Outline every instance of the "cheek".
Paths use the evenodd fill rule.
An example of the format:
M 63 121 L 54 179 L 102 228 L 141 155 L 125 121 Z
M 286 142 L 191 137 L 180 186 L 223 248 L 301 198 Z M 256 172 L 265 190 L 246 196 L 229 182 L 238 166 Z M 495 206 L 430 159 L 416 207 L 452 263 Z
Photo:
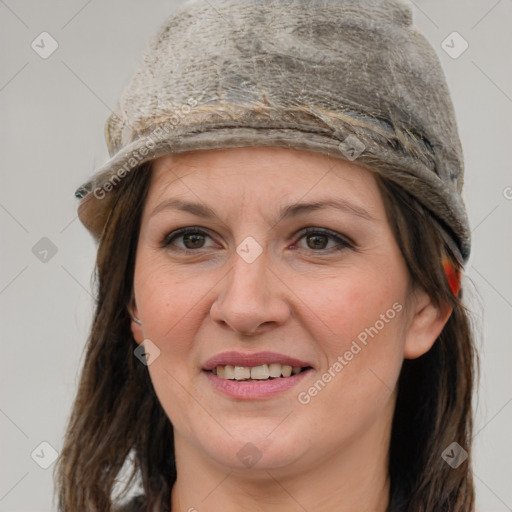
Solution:
M 398 269 L 390 267 L 386 270 L 373 268 L 353 269 L 347 276 L 326 280 L 319 288 L 324 292 L 313 296 L 309 305 L 321 321 L 316 320 L 317 332 L 311 333 L 325 357 L 325 367 L 320 370 L 312 387 L 303 389 L 300 403 L 313 403 L 318 415 L 328 414 L 336 416 L 342 423 L 348 424 L 356 417 L 370 421 L 386 406 L 395 386 L 403 360 L 403 326 L 405 321 L 404 296 L 406 282 Z
M 160 350 L 159 357 L 147 368 L 156 394 L 163 408 L 175 427 L 185 436 L 192 436 L 194 420 L 192 412 L 197 412 L 197 402 L 193 399 L 198 395 L 194 388 L 195 383 L 194 378 L 198 371 L 192 364 L 195 347 L 194 341 L 202 319 L 207 312 L 203 310 L 205 301 L 204 295 L 213 285 L 197 276 L 188 275 L 165 263 L 153 262 L 143 268 L 141 258 L 141 271 L 136 277 L 135 284 L 138 312 L 143 321 L 144 337 L 154 342 Z M 204 421 L 205 429 L 211 428 L 209 424 Z
M 210 287 L 207 280 L 190 274 L 164 263 L 148 261 L 141 258 L 140 263 L 140 272 L 136 270 L 135 285 L 137 305 L 139 314 L 143 320 L 145 337 L 156 341 L 162 350 L 166 351 L 170 350 L 174 353 L 180 353 L 187 349 L 194 334 L 193 323 L 204 313 L 201 309 L 204 299 L 200 299 Z
M 307 306 L 315 315 L 319 330 L 317 339 L 323 340 L 326 351 L 332 355 L 349 349 L 351 340 L 359 339 L 362 343 L 374 336 L 394 338 L 397 334 L 402 315 L 405 281 L 390 268 L 385 271 L 368 268 L 354 269 L 333 278 L 314 280 L 315 293 L 311 293 L 305 302 Z M 302 297 L 307 297 L 308 284 L 304 283 L 304 288 L 297 293 Z

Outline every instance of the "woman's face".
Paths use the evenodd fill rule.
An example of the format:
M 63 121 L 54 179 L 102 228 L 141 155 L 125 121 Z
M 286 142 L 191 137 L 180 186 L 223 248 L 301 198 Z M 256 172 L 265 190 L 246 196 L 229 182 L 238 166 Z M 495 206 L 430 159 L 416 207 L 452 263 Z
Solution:
M 303 151 L 280 148 L 254 147 L 190 152 L 179 157 L 168 155 L 155 160 L 149 193 L 143 210 L 134 277 L 135 313 L 143 325 L 132 324 L 133 337 L 149 351 L 149 373 L 159 399 L 174 428 L 177 456 L 181 453 L 232 471 L 254 469 L 306 470 L 336 454 L 359 452 L 360 459 L 386 449 L 395 400 L 396 384 L 404 357 L 417 357 L 430 348 L 448 317 L 439 318 L 427 295 L 411 291 L 404 262 L 388 222 L 374 174 L 351 162 Z

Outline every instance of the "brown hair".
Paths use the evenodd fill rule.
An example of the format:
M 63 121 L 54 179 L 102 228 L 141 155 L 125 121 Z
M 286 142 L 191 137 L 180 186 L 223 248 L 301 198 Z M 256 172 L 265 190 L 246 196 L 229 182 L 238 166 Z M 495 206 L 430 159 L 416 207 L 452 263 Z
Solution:
M 471 444 L 473 423 L 472 404 L 474 386 L 478 378 L 479 362 L 474 339 L 471 313 L 462 303 L 462 286 L 457 298 L 452 293 L 442 265 L 443 254 L 458 269 L 457 260 L 443 239 L 430 213 L 398 185 L 377 176 L 377 182 L 382 195 L 388 219 L 413 281 L 427 292 L 437 304 L 447 303 L 454 309 L 438 339 L 427 353 L 416 359 L 404 361 L 398 383 L 398 393 L 393 422 L 390 449 L 391 500 L 388 512 L 473 512 L 475 505 Z M 468 460 L 455 469 L 440 456 L 453 441 L 469 452 Z M 440 226 L 448 232 L 447 226 Z
M 147 369 L 132 353 L 137 346 L 131 332 L 128 307 L 132 292 L 135 256 L 143 207 L 149 187 L 151 164 L 145 164 L 132 172 L 110 193 L 115 194 L 115 202 L 99 243 L 95 276 L 97 283 L 96 308 L 91 331 L 85 349 L 85 358 L 61 453 L 54 471 L 59 512 L 113 512 L 138 476 L 143 486 L 144 496 L 133 501 L 130 510 L 169 511 L 171 489 L 176 477 L 172 426 L 155 393 Z M 442 257 L 445 252 L 456 266 L 456 261 L 450 254 L 428 212 L 400 187 L 376 175 L 389 220 L 413 281 L 426 290 L 435 301 L 448 303 L 454 310 L 431 350 L 416 360 L 404 360 L 398 384 L 398 393 L 391 436 L 389 466 L 391 485 L 389 512 L 474 512 L 474 489 L 471 467 L 472 391 L 478 363 L 468 311 L 461 302 L 462 294 L 453 296 L 443 270 Z M 469 459 L 454 470 L 440 455 L 454 441 L 469 452 Z M 133 460 L 130 476 L 118 497 L 113 496 L 116 479 L 131 456 Z

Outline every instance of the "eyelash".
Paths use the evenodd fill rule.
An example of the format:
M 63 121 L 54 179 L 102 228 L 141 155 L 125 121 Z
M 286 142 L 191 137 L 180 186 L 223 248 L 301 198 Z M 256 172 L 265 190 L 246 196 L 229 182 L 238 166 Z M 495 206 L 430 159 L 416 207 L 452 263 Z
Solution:
M 324 228 L 307 228 L 300 233 L 300 240 L 308 235 L 315 234 L 323 235 L 338 242 L 339 246 L 331 249 L 308 249 L 316 253 L 326 253 L 335 252 L 346 249 L 355 249 L 354 244 L 347 239 L 332 231 Z M 174 240 L 188 234 L 200 234 L 211 238 L 206 232 L 199 228 L 195 227 L 186 227 L 175 231 L 165 235 L 160 243 L 160 247 L 180 251 L 187 253 L 199 252 L 202 248 L 195 249 L 177 248 L 169 248 Z

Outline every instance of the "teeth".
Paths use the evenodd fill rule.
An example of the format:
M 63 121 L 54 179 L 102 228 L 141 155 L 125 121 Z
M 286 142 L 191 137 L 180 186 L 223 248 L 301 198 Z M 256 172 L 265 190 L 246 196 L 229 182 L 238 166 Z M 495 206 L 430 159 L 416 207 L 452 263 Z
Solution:
M 234 367 L 229 365 L 228 365 L 224 367 L 224 378 L 229 379 L 234 379 L 235 377 L 234 371 Z M 219 366 L 217 368 L 217 373 L 219 370 L 219 368 L 223 368 Z
M 282 365 L 278 363 L 273 363 L 269 364 L 265 364 L 253 367 L 231 366 L 232 365 L 218 366 L 211 371 L 219 377 L 231 380 L 266 380 L 270 378 L 289 377 L 300 373 L 302 369 L 301 367 L 293 367 L 289 365 Z
M 250 379 L 251 375 L 251 371 L 249 367 L 235 366 L 234 369 L 234 379 L 237 380 L 241 380 Z
M 268 379 L 269 375 L 269 371 L 267 363 L 263 365 L 250 368 L 250 373 L 251 379 L 259 380 L 263 380 Z
M 283 365 L 282 368 L 282 373 L 283 377 L 290 377 L 292 373 L 292 366 L 287 365 Z
M 275 363 L 273 363 L 269 365 L 269 373 L 270 377 L 276 378 L 281 377 L 281 364 Z

